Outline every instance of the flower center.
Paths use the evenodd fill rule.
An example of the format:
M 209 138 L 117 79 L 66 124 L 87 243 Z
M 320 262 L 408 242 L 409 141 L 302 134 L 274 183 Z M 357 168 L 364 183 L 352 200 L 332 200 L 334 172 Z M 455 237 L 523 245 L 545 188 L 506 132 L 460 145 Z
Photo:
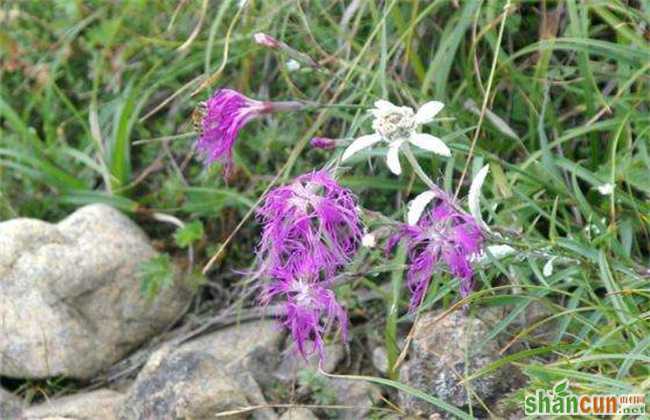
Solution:
M 300 279 L 293 282 L 291 292 L 294 293 L 294 298 L 297 305 L 304 306 L 310 306 L 313 301 L 309 284 L 305 282 L 301 279 Z
M 292 185 L 292 190 L 294 194 L 292 198 L 289 199 L 289 203 L 293 206 L 299 209 L 304 213 L 308 212 L 310 206 L 315 207 L 318 203 L 321 197 L 315 193 L 321 187 L 314 183 L 309 182 L 305 184 L 297 182 Z
M 388 111 L 378 112 L 373 122 L 373 129 L 382 136 L 382 137 L 390 142 L 407 139 L 412 135 L 416 127 L 414 116 L 414 111 L 409 107 L 397 107 Z

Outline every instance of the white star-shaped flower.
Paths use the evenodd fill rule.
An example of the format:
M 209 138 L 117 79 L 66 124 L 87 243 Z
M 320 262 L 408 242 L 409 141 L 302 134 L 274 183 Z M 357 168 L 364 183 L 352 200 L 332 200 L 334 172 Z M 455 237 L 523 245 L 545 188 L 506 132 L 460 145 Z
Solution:
M 354 154 L 383 140 L 388 144 L 388 151 L 386 157 L 387 165 L 392 172 L 397 175 L 401 175 L 401 168 L 399 160 L 399 149 L 406 142 L 428 151 L 447 157 L 451 156 L 450 148 L 440 139 L 427 133 L 419 133 L 415 130 L 421 125 L 431 122 L 444 106 L 442 102 L 432 101 L 426 103 L 415 113 L 411 107 L 402 106 L 400 107 L 384 100 L 375 101 L 375 108 L 370 111 L 374 118 L 372 126 L 376 133 L 359 137 L 353 141 L 343 153 L 342 162 L 348 159 Z

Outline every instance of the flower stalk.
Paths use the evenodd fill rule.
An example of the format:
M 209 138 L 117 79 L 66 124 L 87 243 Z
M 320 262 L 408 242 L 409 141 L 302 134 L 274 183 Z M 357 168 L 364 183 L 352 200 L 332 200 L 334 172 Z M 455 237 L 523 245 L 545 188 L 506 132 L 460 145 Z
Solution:
M 411 165 L 415 173 L 426 186 L 433 191 L 441 190 L 433 181 L 424 171 L 417 160 L 409 146 L 410 145 L 403 145 L 403 151 L 404 155 L 407 159 Z
M 297 50 L 285 43 L 265 33 L 257 33 L 253 36 L 256 43 L 267 48 L 281 51 L 287 54 L 287 56 L 305 65 L 314 69 L 320 69 L 321 67 L 319 63 L 307 54 Z
M 438 186 L 426 173 L 421 166 L 409 146 L 405 144 L 403 151 L 405 156 L 411 165 L 415 173 L 426 186 L 438 196 L 442 196 L 446 194 L 443 189 Z M 453 207 L 457 211 L 464 211 L 454 202 L 450 202 L 449 205 Z

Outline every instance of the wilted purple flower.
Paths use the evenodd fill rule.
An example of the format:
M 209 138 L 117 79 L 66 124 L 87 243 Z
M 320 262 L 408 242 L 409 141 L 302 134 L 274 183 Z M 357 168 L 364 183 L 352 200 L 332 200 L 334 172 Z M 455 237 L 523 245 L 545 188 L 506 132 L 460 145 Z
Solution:
M 325 171 L 321 170 L 300 176 L 288 185 L 276 188 L 268 193 L 264 203 L 258 211 L 258 216 L 263 226 L 262 236 L 258 247 L 258 253 L 262 266 L 262 270 L 268 274 L 275 270 L 283 270 L 289 273 L 324 273 L 329 279 L 338 268 L 348 262 L 359 246 L 362 235 L 362 230 L 358 213 L 356 198 L 350 190 L 342 187 Z
M 418 213 L 413 225 L 403 225 L 399 233 L 389 240 L 392 247 L 400 239 L 405 239 L 408 252 L 409 267 L 407 274 L 407 283 L 412 293 L 410 304 L 411 310 L 418 306 L 429 285 L 430 279 L 442 260 L 452 274 L 459 279 L 461 296 L 465 297 L 471 292 L 473 285 L 473 269 L 471 263 L 472 257 L 478 254 L 482 249 L 484 238 L 482 231 L 474 218 L 454 205 L 452 199 L 446 195 L 438 193 L 435 199 L 436 203 L 420 217 Z M 428 200 L 420 210 L 424 210 Z
M 325 356 L 323 346 L 323 336 L 331 327 L 338 326 L 344 340 L 347 339 L 347 332 L 348 320 L 346 312 L 336 300 L 335 293 L 313 275 L 300 275 L 284 272 L 262 292 L 261 302 L 265 304 L 275 297 L 281 297 L 286 299 L 283 307 L 282 322 L 289 330 L 300 354 L 305 357 L 317 351 L 322 361 Z M 307 343 L 312 343 L 310 347 Z
M 334 139 L 323 137 L 315 137 L 311 139 L 310 143 L 312 147 L 319 149 L 327 150 L 334 149 L 336 146 L 336 140 Z
M 276 112 L 300 110 L 304 107 L 304 103 L 295 101 L 277 102 L 260 101 L 249 98 L 232 89 L 218 89 L 203 105 L 203 111 L 198 122 L 200 134 L 197 144 L 198 150 L 205 156 L 205 160 L 208 164 L 218 161 L 224 163 L 228 171 L 232 165 L 232 156 L 234 144 L 239 132 L 248 122 L 265 114 Z

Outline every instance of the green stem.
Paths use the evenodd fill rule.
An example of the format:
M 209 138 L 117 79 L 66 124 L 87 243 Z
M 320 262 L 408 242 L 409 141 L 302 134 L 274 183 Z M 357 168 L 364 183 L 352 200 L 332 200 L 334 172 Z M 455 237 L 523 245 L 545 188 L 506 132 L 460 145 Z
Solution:
M 410 148 L 408 144 L 402 144 L 402 150 L 417 176 L 432 190 L 437 192 L 441 190 L 433 181 L 424 171 L 418 162 Z
M 263 103 L 264 110 L 270 113 L 281 112 L 312 111 L 322 109 L 368 109 L 369 107 L 364 105 L 344 104 L 321 104 L 316 102 L 297 100 L 295 101 L 267 101 Z
M 434 192 L 438 197 L 445 197 L 446 195 L 445 191 L 436 184 L 435 184 L 431 178 L 427 175 L 419 164 L 408 144 L 403 144 L 401 149 L 418 177 L 426 184 L 428 188 Z M 449 200 L 449 205 L 451 205 L 454 209 L 460 213 L 467 213 L 456 202 L 456 200 Z

